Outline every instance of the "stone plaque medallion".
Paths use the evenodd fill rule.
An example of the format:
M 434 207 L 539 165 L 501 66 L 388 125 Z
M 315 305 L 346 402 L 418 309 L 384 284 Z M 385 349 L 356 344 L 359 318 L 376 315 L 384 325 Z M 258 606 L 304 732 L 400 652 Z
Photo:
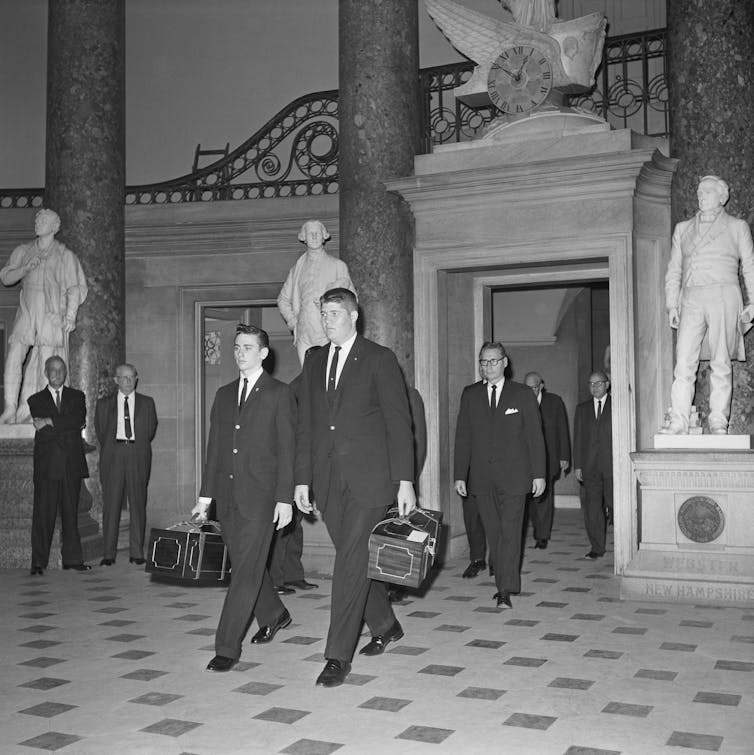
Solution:
M 722 509 L 712 498 L 705 496 L 694 496 L 684 501 L 678 510 L 677 519 L 679 527 L 684 536 L 695 543 L 708 543 L 717 539 L 722 533 L 725 527 L 725 519 Z

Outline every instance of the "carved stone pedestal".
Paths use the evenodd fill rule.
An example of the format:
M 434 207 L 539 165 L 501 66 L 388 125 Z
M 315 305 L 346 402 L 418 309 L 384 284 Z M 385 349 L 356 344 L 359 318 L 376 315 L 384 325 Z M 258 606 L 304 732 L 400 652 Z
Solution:
M 730 605 L 754 605 L 754 451 L 650 451 L 631 454 L 639 487 L 639 550 L 622 575 L 621 597 L 631 599 Z
M 33 480 L 33 427 L 29 437 L 4 437 L 8 433 L 0 434 L 0 530 L 0 568 L 28 568 L 31 564 L 31 531 L 34 489 Z M 102 555 L 102 540 L 97 521 L 91 517 L 92 497 L 82 480 L 79 508 L 78 524 L 85 561 Z M 59 519 L 51 547 L 48 568 L 53 569 L 61 566 L 60 557 Z

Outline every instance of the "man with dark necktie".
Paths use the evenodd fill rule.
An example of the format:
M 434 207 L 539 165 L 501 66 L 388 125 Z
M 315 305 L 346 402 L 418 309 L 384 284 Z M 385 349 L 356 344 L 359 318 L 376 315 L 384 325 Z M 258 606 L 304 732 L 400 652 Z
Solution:
M 498 342 L 484 342 L 479 353 L 479 363 L 482 380 L 464 388 L 461 399 L 455 437 L 454 470 L 455 490 L 461 497 L 474 496 L 487 534 L 497 590 L 494 596 L 498 607 L 512 608 L 511 595 L 520 592 L 520 560 L 524 516 L 528 494 L 539 496 L 545 489 L 546 455 L 539 408 L 531 391 L 523 385 L 507 379 L 503 376 L 509 361 L 504 346 Z
M 252 619 L 256 617 L 260 628 L 250 641 L 255 644 L 270 642 L 279 630 L 291 625 L 291 617 L 274 588 L 266 567 L 274 527 L 280 530 L 290 523 L 292 514 L 293 468 L 295 437 L 295 402 L 289 386 L 271 377 L 261 366 L 269 353 L 269 335 L 257 326 L 240 324 L 235 338 L 234 357 L 239 370 L 239 378 L 218 389 L 212 406 L 205 467 L 199 499 L 191 513 L 200 520 L 205 519 L 212 500 L 216 502 L 218 517 L 231 562 L 231 578 L 215 637 L 215 655 L 206 668 L 211 671 L 228 672 L 240 658 L 243 638 Z
M 583 486 L 582 505 L 585 527 L 591 547 L 585 558 L 595 560 L 605 555 L 606 524 L 612 521 L 613 511 L 612 431 L 611 418 L 611 405 L 608 379 L 602 371 L 596 371 L 589 376 L 590 399 L 577 405 L 575 413 L 573 459 L 575 476 Z
M 402 516 L 415 508 L 414 477 L 414 453 L 411 417 L 404 378 L 393 352 L 357 334 L 358 305 L 352 290 L 334 287 L 321 296 L 320 307 L 323 325 L 330 343 L 313 354 L 304 364 L 299 397 L 294 499 L 299 509 L 307 514 L 313 510 L 310 495 L 312 490 L 335 548 L 330 624 L 324 655 L 328 662 L 315 683 L 329 688 L 342 684 L 350 670 L 362 623 L 366 621 L 373 638 L 359 651 L 363 656 L 381 655 L 388 644 L 404 636 L 389 601 L 387 584 L 368 579 L 368 539 L 373 528 L 385 515 L 388 507 L 396 500 Z
M 132 364 L 121 364 L 116 369 L 114 381 L 118 387 L 118 392 L 97 401 L 95 412 L 95 431 L 100 447 L 100 477 L 103 494 L 103 528 L 104 556 L 100 565 L 109 566 L 115 564 L 121 512 L 127 499 L 130 523 L 129 551 L 130 562 L 139 565 L 145 564 L 143 549 L 146 526 L 146 507 L 152 455 L 151 446 L 158 424 L 154 401 L 151 397 L 137 392 L 138 373 Z
M 81 434 L 86 422 L 85 396 L 82 392 L 64 385 L 67 375 L 67 368 L 63 359 L 57 355 L 46 359 L 44 372 L 49 385 L 27 399 L 36 432 L 34 444 L 34 497 L 31 540 L 32 550 L 31 575 L 41 575 L 47 567 L 58 511 L 61 519 L 61 551 L 63 568 L 87 572 L 91 567 L 83 562 L 83 555 L 78 528 L 78 504 L 82 479 L 89 476 Z

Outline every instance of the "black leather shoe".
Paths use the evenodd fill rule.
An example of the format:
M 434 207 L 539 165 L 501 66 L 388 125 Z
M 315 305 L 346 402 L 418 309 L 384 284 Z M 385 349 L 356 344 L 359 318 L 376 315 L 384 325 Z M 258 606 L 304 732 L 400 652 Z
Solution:
M 147 562 L 145 558 L 138 558 L 130 557 L 129 560 L 130 564 L 143 565 Z
M 351 669 L 351 664 L 348 662 L 331 659 L 327 662 L 323 670 L 318 677 L 316 681 L 316 685 L 327 687 L 333 687 L 341 685 L 344 681 Z
M 509 608 L 512 608 L 512 604 L 509 593 L 505 591 L 496 593 L 493 597 L 497 602 L 497 607 L 501 607 L 503 605 Z
M 385 635 L 381 635 L 373 636 L 370 642 L 365 645 L 359 652 L 359 654 L 369 656 L 375 656 L 383 653 L 387 645 L 391 642 L 401 639 L 404 635 L 402 628 L 397 619 Z
M 90 565 L 83 563 L 78 564 L 63 564 L 63 570 L 75 570 L 81 572 L 91 570 L 92 567 Z
M 274 588 L 278 595 L 284 595 L 291 594 L 295 593 L 295 589 L 288 587 L 284 585 L 276 586 Z
M 537 539 L 535 545 L 535 549 L 546 549 L 548 545 L 548 540 L 546 539 Z
M 593 551 L 591 551 L 586 554 L 584 558 L 590 560 L 596 560 L 601 557 L 605 554 L 599 554 Z
M 104 558 L 100 561 L 100 566 L 110 566 L 114 565 L 116 559 Z
M 463 573 L 462 578 L 472 578 L 477 576 L 479 572 L 485 569 L 487 565 L 484 560 L 475 560 L 470 563 L 467 567 Z
M 294 588 L 306 591 L 316 589 L 318 589 L 318 585 L 313 583 L 309 582 L 305 579 L 298 580 L 285 582 L 285 586 L 289 588 Z M 290 590 L 293 592 L 294 590 Z
M 219 655 L 216 655 L 209 663 L 206 668 L 211 671 L 220 672 L 227 672 L 237 663 L 237 659 L 232 658 Z
M 265 626 L 261 626 L 255 635 L 251 639 L 251 644 L 261 644 L 270 642 L 279 630 L 291 625 L 292 619 L 287 609 L 285 609 L 278 619 L 273 624 Z
M 30 570 L 30 575 L 32 576 L 39 575 L 43 575 L 45 570 L 41 567 L 36 566 L 32 566 Z

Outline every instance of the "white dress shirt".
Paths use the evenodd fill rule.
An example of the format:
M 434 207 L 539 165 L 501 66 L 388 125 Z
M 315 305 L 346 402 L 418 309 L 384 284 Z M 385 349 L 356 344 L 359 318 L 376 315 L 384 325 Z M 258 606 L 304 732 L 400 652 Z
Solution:
M 602 399 L 593 398 L 594 410 L 594 416 L 598 419 L 601 415 L 604 410 L 604 404 L 607 396 L 603 396 Z
M 500 397 L 505 381 L 504 377 L 494 383 L 487 381 L 487 400 L 488 406 L 491 406 L 491 401 L 492 385 L 497 385 L 496 396 L 496 401 L 495 408 L 499 403 Z
M 263 372 L 263 368 L 260 368 L 249 376 L 246 393 L 243 397 L 244 403 L 250 394 L 254 386 Z M 242 398 L 244 375 L 240 374 L 239 377 L 239 385 L 237 397 L 237 403 L 240 405 Z
M 337 365 L 335 383 L 335 387 L 337 387 L 344 365 L 357 336 L 355 332 L 354 335 L 341 345 Z M 336 344 L 330 342 L 327 364 L 325 375 L 325 388 L 327 391 L 327 385 L 331 363 L 335 352 Z
M 133 391 L 127 396 L 120 391 L 117 392 L 117 419 L 116 440 L 135 440 L 134 427 L 135 405 L 135 392 Z M 124 398 L 128 399 L 130 421 L 131 425 L 131 436 L 127 437 L 125 429 L 124 408 Z

